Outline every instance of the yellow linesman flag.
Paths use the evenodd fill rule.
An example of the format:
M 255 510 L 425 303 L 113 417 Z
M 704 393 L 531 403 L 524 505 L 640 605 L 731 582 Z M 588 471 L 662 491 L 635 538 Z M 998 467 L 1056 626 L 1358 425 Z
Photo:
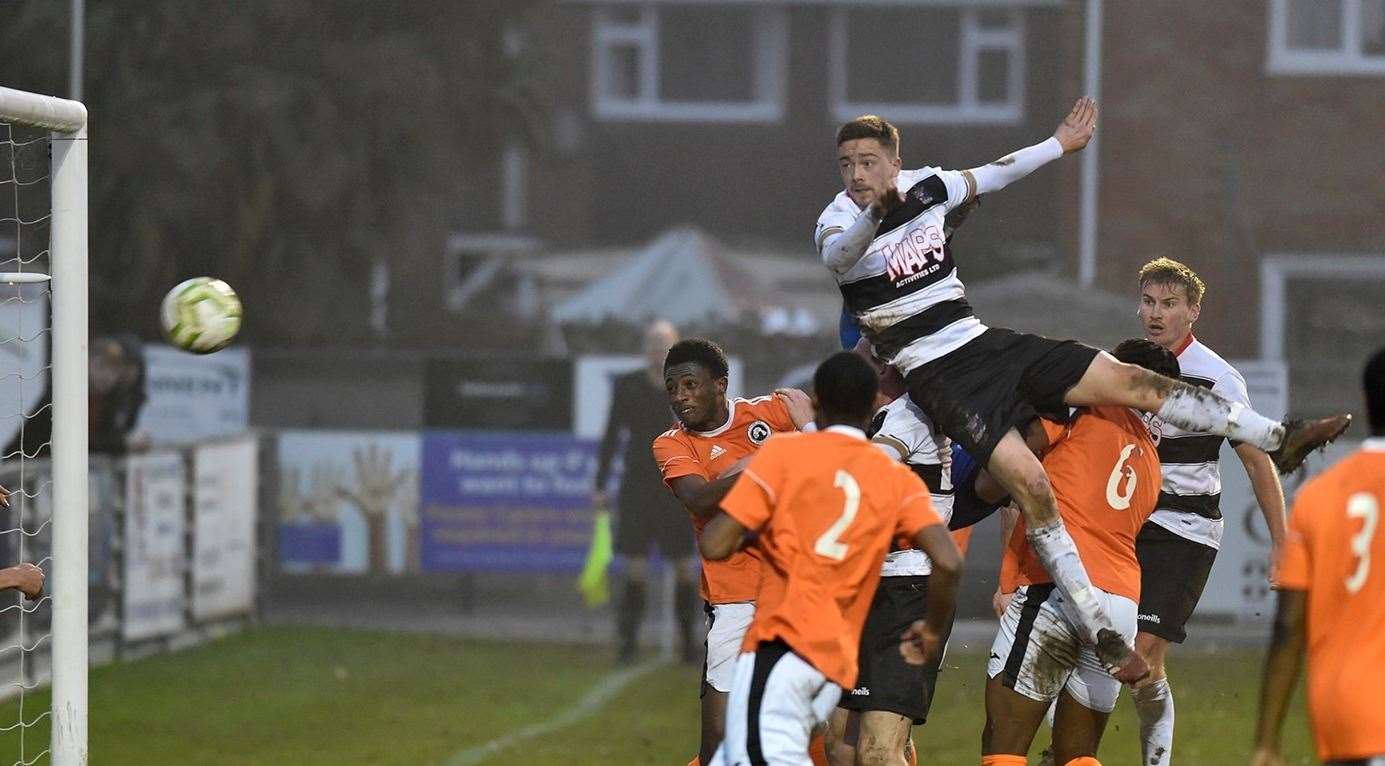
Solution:
M 582 594 L 586 605 L 591 608 L 603 605 L 610 599 L 607 571 L 613 557 L 613 543 L 611 527 L 611 513 L 605 509 L 599 509 L 594 513 L 592 538 L 583 570 L 578 579 L 577 588 Z

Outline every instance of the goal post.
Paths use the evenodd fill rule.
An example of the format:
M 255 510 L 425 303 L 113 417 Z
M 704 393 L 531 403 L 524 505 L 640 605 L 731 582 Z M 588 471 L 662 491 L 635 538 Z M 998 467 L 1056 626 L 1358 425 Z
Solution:
M 88 582 L 88 218 L 87 111 L 79 102 L 0 87 L 0 121 L 51 130 L 50 188 L 51 200 L 50 251 L 52 332 L 51 381 L 53 421 L 51 453 L 53 494 L 51 584 L 52 610 L 52 647 L 51 762 L 57 766 L 87 764 Z M 0 281 L 20 281 L 18 275 L 0 274 Z

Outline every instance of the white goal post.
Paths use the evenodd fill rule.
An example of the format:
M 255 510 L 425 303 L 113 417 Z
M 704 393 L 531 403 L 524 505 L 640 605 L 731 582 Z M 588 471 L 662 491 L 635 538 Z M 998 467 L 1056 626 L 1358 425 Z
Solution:
M 51 246 L 52 368 L 51 381 L 53 420 L 51 455 L 53 504 L 51 582 L 52 608 L 52 648 L 51 763 L 61 766 L 87 764 L 88 578 L 88 244 L 87 112 L 82 103 L 0 87 L 0 121 L 51 130 Z M 19 281 L 16 275 L 0 274 L 0 281 Z

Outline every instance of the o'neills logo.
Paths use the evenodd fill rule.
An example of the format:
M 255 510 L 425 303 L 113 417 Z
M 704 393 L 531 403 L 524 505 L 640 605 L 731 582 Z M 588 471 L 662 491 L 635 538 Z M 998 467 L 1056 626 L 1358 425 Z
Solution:
M 756 421 L 749 426 L 747 430 L 747 435 L 751 442 L 756 445 L 761 445 L 772 435 L 772 431 L 768 424 L 763 421 Z

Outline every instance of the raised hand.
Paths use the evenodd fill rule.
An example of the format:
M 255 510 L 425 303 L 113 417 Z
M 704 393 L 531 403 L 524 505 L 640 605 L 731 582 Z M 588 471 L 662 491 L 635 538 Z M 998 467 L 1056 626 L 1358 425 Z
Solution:
M 795 426 L 800 430 L 815 419 L 815 409 L 811 398 L 803 391 L 793 388 L 780 388 L 775 390 L 774 394 L 785 402 Z
M 1097 108 L 1095 101 L 1087 96 L 1078 100 L 1069 114 L 1058 127 L 1054 135 L 1062 146 L 1065 155 L 1081 150 L 1087 146 L 1096 128 Z
M 899 190 L 895 179 L 886 179 L 883 186 L 873 190 L 873 200 L 870 207 L 875 218 L 882 219 L 905 202 L 904 196 Z

